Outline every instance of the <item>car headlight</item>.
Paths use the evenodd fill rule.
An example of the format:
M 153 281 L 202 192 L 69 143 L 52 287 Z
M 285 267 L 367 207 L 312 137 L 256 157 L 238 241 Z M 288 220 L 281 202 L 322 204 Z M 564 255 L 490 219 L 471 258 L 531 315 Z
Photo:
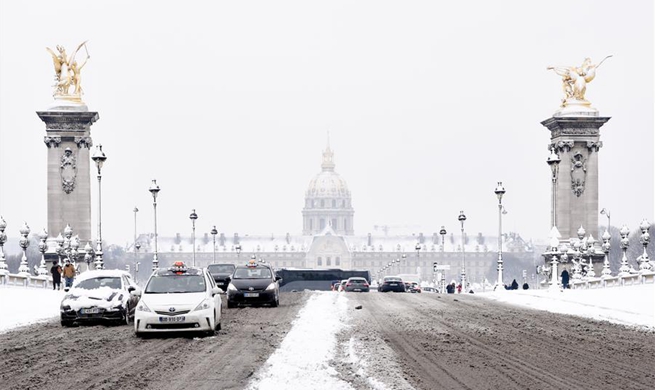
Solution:
M 230 283 L 227 288 L 228 291 L 238 291 L 238 289 L 231 283 Z
M 142 301 L 140 301 L 136 309 L 136 311 L 148 312 L 152 312 L 151 311 L 147 305 Z
M 267 290 L 275 290 L 276 288 L 276 283 L 274 282 L 270 284 L 269 285 L 266 289 Z
M 211 306 L 211 301 L 209 298 L 205 298 L 194 310 L 194 311 L 205 310 L 210 308 Z

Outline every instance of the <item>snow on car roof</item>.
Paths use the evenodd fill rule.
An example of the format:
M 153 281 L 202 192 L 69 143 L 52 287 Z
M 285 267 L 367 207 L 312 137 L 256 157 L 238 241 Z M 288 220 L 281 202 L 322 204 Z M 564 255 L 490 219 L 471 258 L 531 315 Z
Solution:
M 113 270 L 94 270 L 86 271 L 80 274 L 76 277 L 76 281 L 84 280 L 93 278 L 102 277 L 113 277 L 130 276 L 129 272 L 123 270 L 115 269 Z

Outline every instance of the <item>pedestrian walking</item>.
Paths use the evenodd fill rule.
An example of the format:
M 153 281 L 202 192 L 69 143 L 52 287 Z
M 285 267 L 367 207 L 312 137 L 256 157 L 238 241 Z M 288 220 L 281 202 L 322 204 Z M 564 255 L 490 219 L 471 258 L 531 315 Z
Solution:
M 563 289 L 568 289 L 569 287 L 569 272 L 565 269 L 564 269 L 561 274 L 561 278 L 562 286 Z
M 71 261 L 67 259 L 63 270 L 63 274 L 65 281 L 65 290 L 68 291 L 68 289 L 72 286 L 76 273 L 75 267 L 69 262 Z
M 53 261 L 53 265 L 50 270 L 51 274 L 52 274 L 53 290 L 59 290 L 61 287 L 61 281 L 62 267 L 58 264 L 57 260 Z

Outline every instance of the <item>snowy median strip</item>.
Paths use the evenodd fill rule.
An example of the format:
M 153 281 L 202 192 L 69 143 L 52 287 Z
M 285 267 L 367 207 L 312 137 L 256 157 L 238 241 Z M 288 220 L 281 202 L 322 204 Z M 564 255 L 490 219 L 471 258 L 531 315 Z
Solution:
M 312 389 L 316 390 L 327 389 L 331 390 L 352 389 L 350 385 L 344 381 L 339 379 L 336 370 L 330 366 L 329 362 L 337 348 L 337 335 L 343 328 L 347 321 L 347 306 L 348 300 L 344 293 L 322 292 L 316 292 L 308 300 L 306 304 L 299 312 L 298 317 L 294 320 L 292 328 L 279 347 L 269 358 L 261 370 L 257 373 L 247 388 L 260 390 L 271 389 Z

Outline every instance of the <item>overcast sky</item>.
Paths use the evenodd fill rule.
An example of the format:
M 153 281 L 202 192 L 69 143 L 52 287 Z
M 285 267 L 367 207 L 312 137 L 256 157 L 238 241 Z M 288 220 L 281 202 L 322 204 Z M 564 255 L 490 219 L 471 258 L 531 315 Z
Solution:
M 412 1 L 222 1 L 0 2 L 0 213 L 9 225 L 7 233 L 15 237 L 24 219 L 37 232 L 47 224 L 45 126 L 35 113 L 52 103 L 53 65 L 45 47 L 65 46 L 69 52 L 86 39 L 91 58 L 82 73 L 85 103 L 101 117 L 90 132 L 95 144 L 102 144 L 108 159 L 103 169 L 103 239 L 122 245 L 134 235 L 134 206 L 139 207 L 137 231 L 153 232 L 153 206 L 148 188 L 155 177 L 161 188 L 157 207 L 159 235 L 191 234 L 190 211 L 197 209 L 197 234 L 209 231 L 213 225 L 226 234 L 301 234 L 304 195 L 311 178 L 319 172 L 328 130 L 337 171 L 347 181 L 353 197 L 355 234 L 375 233 L 373 225 L 390 225 L 390 234 L 403 232 L 431 234 L 444 225 L 450 231 L 459 231 L 458 212 L 464 209 L 468 234 L 497 232 L 496 181 L 503 181 L 506 189 L 504 227 L 527 238 L 546 239 L 550 221 L 550 170 L 546 163 L 550 133 L 539 123 L 554 114 L 562 97 L 561 78 L 545 68 L 550 65 L 579 66 L 587 56 L 595 63 L 611 54 L 588 87 L 586 97 L 602 116 L 613 117 L 601 130 L 600 171 L 600 206 L 610 210 L 613 225 L 627 224 L 634 230 L 643 218 L 653 221 L 653 4 L 649 1 L 498 1 L 476 0 L 456 2 Z M 92 176 L 93 232 L 97 232 L 97 183 Z

